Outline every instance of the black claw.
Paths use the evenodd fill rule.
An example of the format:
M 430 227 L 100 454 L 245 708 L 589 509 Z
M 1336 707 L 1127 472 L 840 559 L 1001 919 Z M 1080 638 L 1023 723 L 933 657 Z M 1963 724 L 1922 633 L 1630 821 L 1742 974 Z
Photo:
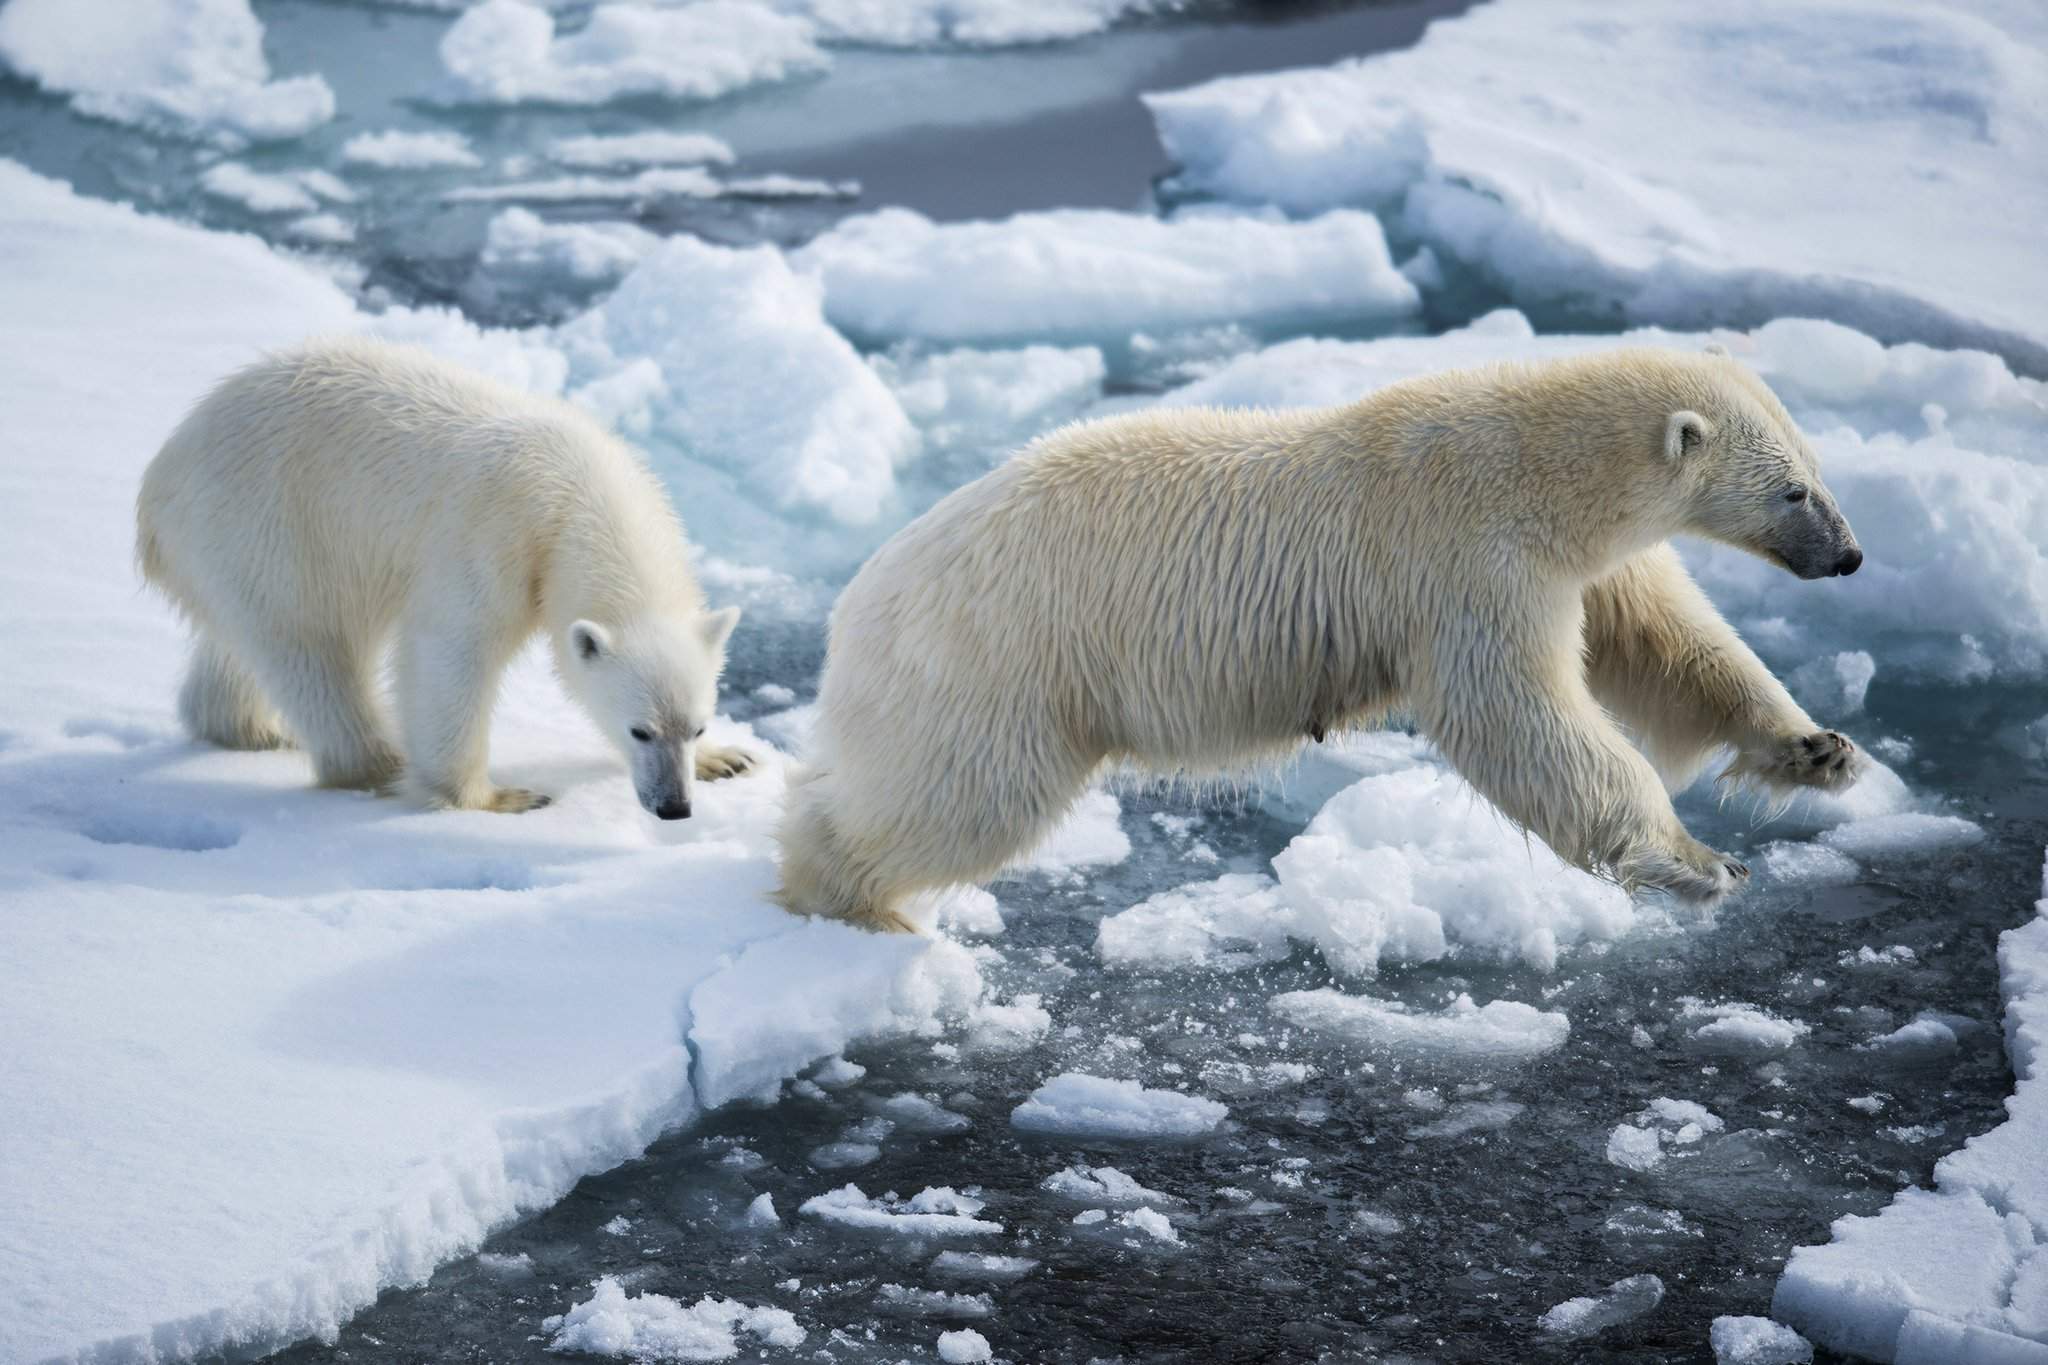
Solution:
M 1810 766 L 1818 768 L 1826 764 L 1829 760 L 1829 755 L 1823 753 L 1815 755 L 1812 759 Z
M 1738 861 L 1730 860 L 1724 863 L 1724 867 L 1735 877 L 1739 879 L 1747 879 L 1751 874 L 1750 870 L 1747 865 Z
M 1810 753 L 1816 748 L 1816 741 L 1813 736 L 1802 737 L 1800 742 L 1803 748 Z

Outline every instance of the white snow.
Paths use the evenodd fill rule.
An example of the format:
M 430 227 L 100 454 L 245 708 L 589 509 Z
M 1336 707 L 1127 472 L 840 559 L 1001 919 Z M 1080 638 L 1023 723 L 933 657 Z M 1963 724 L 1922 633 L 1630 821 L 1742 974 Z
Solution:
M 754 1227 L 780 1227 L 781 1220 L 774 1206 L 772 1195 L 767 1192 L 763 1192 L 750 1202 L 745 1212 L 744 1220 L 747 1225 Z
M 463 185 L 442 195 L 446 203 L 528 202 L 540 203 L 615 202 L 642 205 L 668 199 L 704 199 L 720 197 L 725 188 L 708 172 L 697 166 L 653 167 L 625 176 L 579 175 L 481 185 Z
M 981 1280 L 1006 1281 L 1019 1279 L 1041 1264 L 1032 1258 L 971 1252 L 945 1251 L 934 1258 L 930 1268 L 936 1273 L 957 1278 Z
M 1151 969 L 1196 968 L 1235 970 L 1285 958 L 1289 951 L 1289 931 L 1296 921 L 1292 909 L 1283 905 L 1276 882 L 1258 874 L 1230 874 L 1210 882 L 1190 884 L 1160 893 L 1099 922 L 1096 951 L 1108 965 Z
M 2043 896 L 2031 921 L 2001 935 L 1998 953 L 2007 1050 L 2017 1081 L 2004 1124 L 1970 1140 L 1935 1165 L 1935 1189 L 1909 1189 L 1874 1217 L 1845 1216 L 1833 1225 L 1831 1243 L 1794 1249 L 1772 1302 L 1772 1314 L 1830 1349 L 1902 1365 L 1994 1365 L 2048 1361 L 2048 1167 L 2040 1158 L 2048 1143 L 2048 869 L 2044 869 Z
M 655 166 L 729 164 L 736 160 L 733 150 L 725 141 L 706 133 L 651 130 L 624 134 L 584 135 L 559 138 L 547 144 L 547 157 L 556 163 L 577 168 L 610 170 Z
M 1624 23 L 1603 0 L 1479 4 L 1459 18 L 1438 20 L 1413 48 L 1316 69 L 1242 76 L 1146 98 L 1183 189 L 1305 214 L 1348 205 L 1377 210 L 1397 236 L 1428 244 L 1443 269 L 1476 272 L 1526 306 L 1649 322 L 1755 322 L 1774 316 L 1826 316 L 1884 335 L 1992 349 L 2048 369 L 2048 273 L 2039 269 L 2037 222 L 2048 210 L 2048 182 L 2037 171 L 2048 136 L 2048 16 L 2037 6 L 1990 0 L 1934 7 L 1876 0 L 1849 9 L 1833 0 L 1742 0 L 1702 7 L 1672 0 L 1632 7 Z
M 1328 988 L 1279 994 L 1270 999 L 1268 1007 L 1295 1024 L 1390 1051 L 1473 1058 L 1523 1058 L 1550 1052 L 1563 1045 L 1569 1034 L 1569 1019 L 1561 1012 L 1544 1012 L 1522 1002 L 1496 1000 L 1478 1007 L 1469 995 L 1461 994 L 1440 1011 L 1420 1013 L 1397 1001 L 1348 994 Z
M 1039 845 L 1023 856 L 1009 869 L 1013 874 L 1021 871 L 1056 876 L 1070 876 L 1082 869 L 1121 863 L 1131 853 L 1131 843 L 1121 827 L 1121 804 L 1113 794 L 1096 787 L 1086 792 Z
M 585 26 L 567 35 L 558 35 L 550 12 L 521 0 L 487 0 L 464 12 L 443 37 L 439 52 L 450 83 L 445 98 L 460 103 L 595 105 L 629 97 L 708 100 L 753 85 L 822 70 L 829 62 L 813 40 L 811 24 L 745 0 L 710 0 L 670 9 L 627 4 L 601 4 L 592 11 Z
M 224 161 L 207 168 L 199 177 L 200 188 L 208 195 L 239 204 L 254 214 L 296 213 L 309 214 L 317 210 L 322 198 L 300 175 L 260 173 L 240 162 Z
M 943 1332 L 938 1339 L 937 1348 L 940 1360 L 949 1365 L 981 1365 L 992 1360 L 991 1346 L 980 1333 L 968 1328 Z
M 1813 1346 L 1790 1328 L 1764 1317 L 1744 1316 L 1720 1316 L 1710 1325 L 1710 1343 L 1715 1353 L 1716 1365 L 1804 1365 L 1812 1360 Z
M 1121 1213 L 1114 1219 L 1117 1226 L 1132 1229 L 1153 1241 L 1174 1246 L 1184 1245 L 1178 1232 L 1165 1215 L 1152 1208 L 1139 1207 Z
M 1626 1322 L 1652 1310 L 1661 1302 L 1665 1292 L 1661 1278 L 1652 1274 L 1637 1274 L 1615 1282 L 1599 1295 L 1572 1298 L 1553 1307 L 1539 1318 L 1538 1325 L 1545 1334 L 1568 1340 L 1590 1336 Z
M 159 132 L 204 137 L 228 145 L 296 138 L 333 117 L 335 96 L 321 76 L 308 74 L 273 80 L 263 50 L 263 29 L 246 0 L 12 0 L 0 9 L 0 64 L 54 93 L 69 95 L 78 112 Z
M 1168 1204 L 1181 1202 L 1176 1197 L 1146 1187 L 1115 1167 L 1078 1165 L 1068 1167 L 1046 1178 L 1039 1188 L 1063 1197 L 1095 1204 Z
M 763 1344 L 789 1350 L 801 1345 L 807 1335 L 788 1311 L 769 1307 L 754 1307 L 707 1295 L 691 1306 L 657 1293 L 629 1295 L 617 1279 L 609 1276 L 599 1279 L 592 1297 L 573 1306 L 566 1314 L 547 1317 L 541 1324 L 551 1351 L 614 1356 L 638 1362 L 697 1362 L 730 1360 L 741 1352 L 741 1332 Z
M 957 1193 L 949 1187 L 928 1188 L 905 1201 L 892 1192 L 871 1200 L 857 1185 L 851 1184 L 811 1198 L 798 1207 L 800 1214 L 848 1228 L 897 1235 L 920 1236 L 974 1236 L 999 1234 L 1004 1230 L 1000 1223 L 975 1217 L 984 1207 L 983 1201 Z
M 1867 651 L 1842 651 L 1830 657 L 1815 659 L 1795 670 L 1787 680 L 1788 686 L 1809 711 L 1823 717 L 1838 718 L 1857 715 L 1862 711 L 1869 687 L 1876 674 L 1876 663 Z
M 1135 1081 L 1111 1079 L 1069 1071 L 1046 1081 L 1012 1111 L 1011 1123 L 1020 1130 L 1045 1135 L 1142 1139 L 1195 1137 L 1213 1131 L 1227 1117 L 1227 1107 L 1219 1102 L 1175 1091 L 1144 1088 Z
M 811 509 L 845 526 L 876 522 L 895 492 L 894 470 L 918 450 L 917 434 L 885 384 L 823 317 L 816 283 L 794 272 L 772 246 L 728 250 L 682 235 L 667 239 L 639 263 L 602 305 L 564 327 L 561 341 L 583 373 L 613 374 L 629 359 L 653 361 L 661 382 L 652 423 L 703 476 L 678 472 L 676 481 L 766 501 L 777 523 L 794 510 Z M 774 401 L 759 402 L 760 384 L 774 377 Z
M 413 131 L 393 129 L 354 135 L 341 148 L 344 163 L 386 170 L 414 170 L 448 168 L 476 168 L 483 164 L 462 134 L 447 130 Z
M 1825 847 L 1862 859 L 1913 857 L 1975 845 L 1987 837 L 1980 826 L 1960 817 L 1918 812 L 1905 812 L 1849 822 L 1820 835 Z
M 823 41 L 891 47 L 924 47 L 944 45 L 994 47 L 1070 40 L 1102 31 L 1126 16 L 1172 11 L 1186 0 L 769 0 L 778 9 L 814 20 Z
M 1275 330 L 1390 321 L 1416 311 L 1416 290 L 1392 265 L 1377 220 L 1346 210 L 1299 223 L 1261 215 L 1190 213 L 1168 220 L 1102 210 L 1070 209 L 1021 214 L 1005 220 L 937 224 L 909 209 L 890 208 L 844 220 L 793 255 L 793 262 L 823 278 L 828 317 L 857 340 L 879 343 L 908 337 L 936 343 L 985 345 L 1009 341 L 1124 342 L 1133 330 L 1199 327 L 1227 322 Z
M 76 197 L 60 186 L 0 161 L 0 397 L 11 422 L 0 493 L 17 517 L 0 544 L 0 639 L 36 639 L 36 650 L 0 650 L 0 710 L 10 735 L 0 776 L 0 1036 L 39 1041 L 10 1055 L 4 1090 L 7 1160 L 0 1164 L 0 1360 L 177 1349 L 257 1351 L 333 1330 L 385 1287 L 416 1283 L 517 1214 L 551 1205 L 581 1176 L 637 1155 L 655 1135 L 731 1097 L 762 1094 L 861 1035 L 965 1018 L 981 991 L 973 959 L 954 946 L 792 921 L 767 904 L 780 762 L 742 727 L 720 721 L 712 733 L 764 753 L 762 771 L 709 791 L 687 827 L 644 819 L 608 749 L 567 704 L 540 657 L 522 657 L 505 681 L 493 737 L 494 768 L 554 792 L 554 805 L 525 817 L 419 812 L 393 801 L 312 789 L 302 754 L 222 752 L 188 745 L 172 716 L 185 632 L 132 576 L 132 506 L 142 466 L 197 395 L 233 368 L 312 332 L 348 332 L 368 325 L 334 284 L 245 236 L 207 233 Z M 567 366 L 546 338 L 477 331 L 445 314 L 392 313 L 376 324 L 541 388 L 559 387 Z

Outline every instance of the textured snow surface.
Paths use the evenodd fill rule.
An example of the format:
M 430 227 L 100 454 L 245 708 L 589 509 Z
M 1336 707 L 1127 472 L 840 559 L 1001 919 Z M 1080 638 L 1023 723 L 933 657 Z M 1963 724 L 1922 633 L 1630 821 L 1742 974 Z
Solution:
M 1813 1346 L 1792 1329 L 1766 1318 L 1749 1316 L 1723 1316 L 1715 1319 L 1710 1328 L 1710 1342 L 1715 1353 L 1716 1365 L 1804 1365 L 1812 1360 Z
M 542 1324 L 551 1351 L 614 1356 L 638 1362 L 703 1362 L 728 1360 L 740 1354 L 742 1334 L 761 1344 L 788 1350 L 800 1346 L 807 1335 L 789 1312 L 769 1307 L 753 1307 L 708 1295 L 690 1306 L 660 1294 L 629 1295 L 617 1279 L 607 1276 L 599 1281 L 592 1297 L 574 1305 L 566 1314 L 548 1317 Z
M 777 9 L 814 20 L 823 41 L 898 47 L 917 47 L 947 44 L 982 47 L 1043 43 L 1077 38 L 1106 29 L 1123 17 L 1170 11 L 1179 7 L 1185 0 L 769 0 Z
M 0 9 L 0 63 L 54 93 L 69 95 L 78 112 L 155 131 L 203 137 L 229 145 L 295 138 L 333 117 L 334 93 L 317 74 L 272 79 L 263 51 L 263 28 L 246 0 L 12 0 Z
M 1341 210 L 1300 223 L 1256 214 L 1190 213 L 1166 220 L 1138 214 L 1072 209 L 1022 214 L 997 222 L 935 223 L 908 209 L 890 208 L 845 220 L 793 255 L 798 267 L 819 273 L 825 284 L 827 313 L 833 322 L 861 341 L 882 342 L 909 337 L 940 343 L 981 344 L 1019 339 L 1074 341 L 1124 340 L 1133 330 L 1185 328 L 1229 324 L 1260 331 L 1363 325 L 1413 314 L 1419 303 L 1414 285 L 1393 267 L 1378 222 L 1369 215 Z
M 1144 1088 L 1135 1081 L 1110 1079 L 1069 1071 L 1046 1081 L 1012 1111 L 1011 1122 L 1018 1129 L 1039 1134 L 1076 1137 L 1149 1138 L 1180 1138 L 1196 1136 L 1213 1131 L 1227 1116 L 1227 1106 L 1213 1100 L 1169 1090 Z
M 1663 1298 L 1665 1290 L 1660 1277 L 1650 1274 L 1639 1274 L 1617 1281 L 1600 1294 L 1573 1298 L 1550 1309 L 1539 1318 L 1538 1326 L 1546 1334 L 1568 1340 L 1592 1336 L 1611 1327 L 1620 1325 L 1654 1309 Z
M 487 0 L 467 11 L 443 37 L 439 53 L 450 83 L 446 98 L 463 103 L 593 105 L 635 97 L 707 100 L 756 84 L 822 70 L 829 61 L 815 44 L 811 25 L 746 0 L 714 0 L 668 9 L 630 4 L 599 4 L 582 28 L 558 36 L 551 13 L 524 0 Z
M 104 1349 L 112 1357 L 173 1356 L 329 1333 L 385 1286 L 417 1282 L 515 1214 L 554 1202 L 582 1175 L 636 1155 L 659 1131 L 733 1095 L 761 1093 L 866 1031 L 917 1027 L 972 1007 L 980 982 L 965 950 L 793 921 L 765 904 L 780 763 L 742 727 L 719 722 L 712 733 L 763 753 L 764 771 L 708 790 L 687 827 L 659 826 L 639 813 L 626 777 L 531 655 L 507 677 L 492 752 L 499 773 L 553 791 L 556 804 L 530 816 L 416 812 L 396 802 L 312 789 L 302 755 L 229 753 L 189 746 L 171 716 L 184 631 L 132 578 L 132 507 L 140 470 L 191 401 L 224 372 L 306 334 L 365 325 L 334 285 L 242 236 L 203 233 L 93 202 L 0 161 L 0 391 L 12 424 L 0 492 L 20 515 L 0 546 L 0 635 L 39 647 L 0 652 L 0 707 L 10 736 L 0 768 L 0 1036 L 37 1041 L 10 1053 L 0 1185 L 0 1360 Z M 393 315 L 379 324 L 543 390 L 562 384 L 560 355 L 435 314 Z
M 1928 6 L 1901 0 L 1746 0 L 1705 6 L 1674 0 L 1631 5 L 1625 19 L 1602 0 L 1503 1 L 1434 23 L 1416 47 L 1323 68 L 1235 77 L 1147 98 L 1184 190 L 1308 214 L 1343 205 L 1375 209 L 1393 232 L 1502 287 L 1523 307 L 1647 322 L 1752 324 L 1774 316 L 1826 315 L 1884 336 L 1995 350 L 2048 370 L 2048 273 L 2040 268 L 2037 223 L 2047 208 L 2048 10 L 2011 0 Z
M 2048 1360 L 2048 1133 L 2048 870 L 2044 870 L 2044 893 L 2034 920 L 2001 935 L 1999 953 L 2007 1051 L 2017 1079 L 2006 1122 L 1945 1157 L 1935 1167 L 1935 1189 L 1910 1189 L 1874 1217 L 1846 1217 L 1834 1223 L 1831 1243 L 1795 1249 L 1777 1286 L 1772 1314 L 1826 1347 L 1900 1365 L 2041 1365 Z
M 383 170 L 417 170 L 443 168 L 474 168 L 483 164 L 464 136 L 454 131 L 420 131 L 388 130 L 355 135 L 342 148 L 342 158 L 349 164 L 373 167 Z

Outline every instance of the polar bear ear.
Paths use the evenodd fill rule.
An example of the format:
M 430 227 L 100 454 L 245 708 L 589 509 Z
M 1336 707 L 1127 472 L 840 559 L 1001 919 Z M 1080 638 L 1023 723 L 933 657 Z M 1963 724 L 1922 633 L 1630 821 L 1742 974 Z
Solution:
M 1731 351 L 1724 345 L 1717 342 L 1709 342 L 1703 348 L 1704 353 L 1710 356 L 1722 358 L 1731 358 Z
M 609 635 L 602 626 L 587 620 L 578 620 L 569 627 L 568 636 L 571 649 L 575 657 L 584 662 L 592 662 L 611 651 L 612 645 Z
M 1711 428 L 1704 417 L 1692 410 L 1680 410 L 1671 414 L 1668 420 L 1665 438 L 1665 454 L 1670 461 L 1677 462 L 1697 454 L 1704 445 Z
M 723 648 L 740 618 L 741 611 L 736 605 L 713 612 L 706 613 L 698 624 L 706 651 L 717 651 Z

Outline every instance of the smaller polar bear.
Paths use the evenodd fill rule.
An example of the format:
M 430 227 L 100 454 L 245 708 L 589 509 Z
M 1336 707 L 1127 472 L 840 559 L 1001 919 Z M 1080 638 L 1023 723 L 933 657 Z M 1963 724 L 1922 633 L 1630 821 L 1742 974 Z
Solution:
M 192 736 L 235 749 L 303 745 L 321 786 L 383 790 L 398 784 L 425 805 L 522 813 L 549 801 L 534 791 L 493 786 L 486 768 L 489 717 L 502 669 L 537 628 L 547 630 L 562 683 L 627 760 L 641 805 L 665 821 L 690 815 L 693 780 L 733 776 L 752 763 L 744 752 L 702 742 L 738 608 L 707 612 L 672 505 L 649 471 L 626 447 L 569 404 L 523 394 L 413 348 L 342 338 L 271 357 L 229 376 L 183 421 L 145 472 L 138 503 L 138 558 L 144 575 L 187 615 L 197 639 L 178 709 Z M 393 639 L 397 740 L 390 739 L 374 686 L 385 647 Z
M 1726 775 L 1781 793 L 1853 783 L 1863 760 L 1845 736 L 1819 729 L 1716 611 L 1666 541 L 1683 533 L 1732 544 L 1807 579 L 1855 572 L 1863 557 L 1794 421 L 1757 376 L 1729 357 L 1628 348 L 1542 365 L 1509 365 L 1400 382 L 1340 408 L 1287 412 L 1158 410 L 1063 429 L 941 502 L 882 546 L 835 605 L 810 765 L 794 778 L 783 823 L 782 901 L 788 908 L 900 929 L 907 895 L 992 875 L 1045 835 L 1105 763 L 1195 775 L 1279 760 L 1307 739 L 1405 708 L 1471 785 L 1569 862 L 1624 884 L 1711 902 L 1740 885 L 1749 869 L 1688 835 L 1659 776 L 1684 781 L 1718 750 L 1734 754 Z

